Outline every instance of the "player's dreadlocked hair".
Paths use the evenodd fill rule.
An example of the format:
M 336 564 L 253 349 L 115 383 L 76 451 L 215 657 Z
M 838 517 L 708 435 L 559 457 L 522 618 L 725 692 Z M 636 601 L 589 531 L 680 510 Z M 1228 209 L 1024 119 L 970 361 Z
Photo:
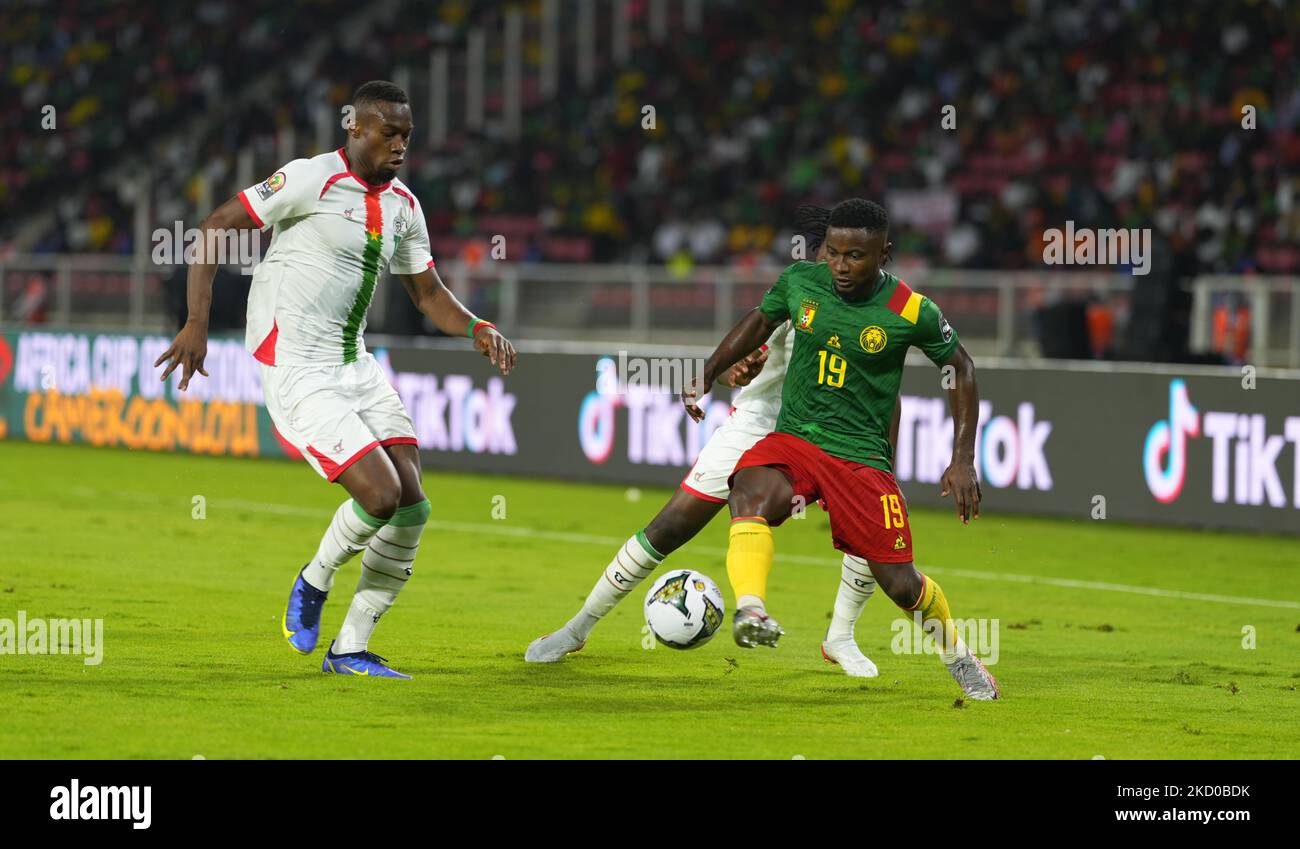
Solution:
M 806 240 L 807 256 L 816 256 L 818 249 L 825 237 L 831 210 L 826 208 L 809 204 L 798 206 L 795 212 L 794 223 L 796 232 L 802 234 Z
M 408 102 L 408 96 L 402 88 L 391 82 L 380 80 L 375 80 L 364 83 L 356 90 L 352 99 L 352 104 L 358 111 L 364 106 L 377 102 L 383 102 L 404 104 Z
M 888 217 L 884 208 L 875 202 L 859 198 L 852 198 L 839 203 L 829 213 L 829 227 L 860 228 L 873 232 L 888 232 Z

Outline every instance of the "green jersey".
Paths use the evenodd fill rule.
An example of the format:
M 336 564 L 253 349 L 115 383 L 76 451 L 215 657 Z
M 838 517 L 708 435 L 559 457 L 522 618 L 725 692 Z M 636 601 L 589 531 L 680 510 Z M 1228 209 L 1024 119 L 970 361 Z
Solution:
M 792 321 L 795 340 L 782 390 L 782 405 L 775 430 L 803 438 L 832 456 L 893 472 L 889 430 L 899 392 L 906 351 L 914 344 L 938 365 L 950 358 L 960 341 L 935 304 L 883 269 L 869 299 L 847 302 L 837 292 L 827 263 L 797 262 L 786 269 L 765 296 L 759 309 L 772 321 Z

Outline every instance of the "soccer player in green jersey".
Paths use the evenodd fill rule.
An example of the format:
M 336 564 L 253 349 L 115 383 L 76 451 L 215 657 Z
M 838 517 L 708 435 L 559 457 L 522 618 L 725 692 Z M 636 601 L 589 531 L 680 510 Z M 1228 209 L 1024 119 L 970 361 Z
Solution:
M 722 382 L 744 389 L 732 396 L 732 412 L 726 423 L 714 432 L 678 489 L 648 525 L 623 543 L 604 569 L 580 609 L 564 626 L 533 641 L 525 651 L 526 662 L 553 663 L 583 648 L 595 625 L 665 562 L 666 558 L 697 535 L 727 502 L 729 477 L 741 455 L 774 429 L 778 417 L 786 365 L 793 341 L 789 322 L 783 322 L 760 351 L 753 352 L 719 377 Z M 854 640 L 854 627 L 876 585 L 864 563 L 844 553 L 832 619 L 821 648 L 823 657 L 852 677 L 876 677 L 878 670 Z M 796 211 L 795 225 L 818 262 L 824 261 L 824 240 L 831 210 L 805 204 Z M 895 407 L 890 432 L 891 443 L 896 440 L 900 412 Z
M 783 632 L 765 610 L 766 583 L 775 553 L 771 529 L 791 515 L 794 499 L 822 500 L 829 514 L 834 547 L 865 560 L 879 587 L 903 610 L 920 612 L 924 628 L 938 641 L 941 658 L 968 697 L 982 701 L 999 698 L 997 682 L 957 636 L 946 597 L 937 582 L 918 571 L 913 564 L 910 523 L 893 473 L 889 426 L 898 397 L 906 351 L 914 344 L 940 367 L 953 369 L 953 387 L 948 391 L 955 425 L 952 460 L 941 479 L 942 495 L 953 493 L 957 515 L 963 523 L 978 517 L 981 494 L 973 463 L 979 400 L 972 361 L 937 305 L 882 268 L 890 253 L 886 210 L 874 202 L 851 198 L 832 209 L 825 241 L 825 262 L 797 262 L 786 269 L 761 302 L 726 335 L 706 363 L 703 377 L 682 395 L 688 413 L 698 422 L 705 415 L 695 402 L 710 390 L 713 380 L 760 345 L 784 320 L 793 322 L 795 341 L 782 391 L 782 406 L 775 430 L 742 455 L 731 476 L 728 504 L 732 516 L 726 570 L 737 600 L 732 631 L 739 645 L 775 644 Z

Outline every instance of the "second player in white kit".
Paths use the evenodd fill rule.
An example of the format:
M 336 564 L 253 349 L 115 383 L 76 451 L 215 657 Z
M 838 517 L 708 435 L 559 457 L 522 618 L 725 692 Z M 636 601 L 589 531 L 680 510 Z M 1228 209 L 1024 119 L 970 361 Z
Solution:
M 200 226 L 206 235 L 253 228 L 274 230 L 271 249 L 255 271 L 248 302 L 246 348 L 259 363 L 267 409 L 278 432 L 322 476 L 345 487 L 350 496 L 336 511 L 313 556 L 295 578 L 282 622 L 283 635 L 294 650 L 309 655 L 318 645 L 322 609 L 340 566 L 361 552 L 361 574 L 352 602 L 322 664 L 323 672 L 406 679 L 367 647 L 372 633 L 411 576 L 431 507 L 422 489 L 418 448 L 413 425 L 398 395 L 364 345 L 365 318 L 383 269 L 400 279 L 417 308 L 444 334 L 465 336 L 505 375 L 515 366 L 515 351 L 490 323 L 472 316 L 447 290 L 435 272 L 423 211 L 413 192 L 394 176 L 404 161 L 413 126 L 407 95 L 392 83 L 377 81 L 359 87 L 352 102 L 353 115 L 344 148 L 291 162 L 218 208 Z M 163 378 L 182 365 L 182 391 L 195 372 L 202 374 L 214 263 L 204 256 L 188 270 L 188 323 L 157 363 L 168 362 Z
M 413 426 L 397 394 L 363 343 L 366 316 L 382 266 L 394 274 L 414 274 L 434 267 L 423 212 L 411 191 L 397 178 L 381 185 L 368 184 L 352 171 L 345 149 L 291 162 L 262 183 L 238 194 L 250 217 L 263 229 L 275 227 L 275 238 L 265 260 L 257 266 L 249 296 L 246 347 L 260 363 L 267 407 L 277 429 L 327 480 L 334 481 L 356 460 L 379 445 L 416 444 Z

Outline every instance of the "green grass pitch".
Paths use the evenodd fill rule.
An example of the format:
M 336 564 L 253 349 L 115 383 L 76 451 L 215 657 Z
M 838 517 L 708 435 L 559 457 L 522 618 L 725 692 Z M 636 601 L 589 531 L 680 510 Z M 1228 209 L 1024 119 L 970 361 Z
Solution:
M 998 619 L 1001 702 L 954 704 L 961 693 L 934 655 L 891 653 L 896 608 L 879 592 L 858 624 L 859 642 L 882 670 L 878 680 L 849 679 L 820 658 L 818 647 L 836 593 L 839 560 L 820 509 L 779 528 L 769 608 L 789 632 L 778 650 L 738 650 L 726 631 L 695 652 L 643 648 L 639 590 L 598 627 L 584 651 L 554 666 L 524 664 L 524 646 L 570 617 L 617 546 L 656 513 L 669 491 L 588 485 L 425 472 L 433 512 L 411 583 L 377 631 L 371 647 L 416 678 L 401 682 L 323 675 L 320 657 L 292 653 L 281 636 L 279 620 L 294 574 L 313 552 L 331 511 L 345 495 L 299 463 L 211 458 L 0 442 L 0 616 L 103 618 L 103 662 L 91 667 L 76 655 L 0 655 L 0 758 L 713 758 L 1294 758 L 1300 755 L 1300 543 L 1285 538 L 1130 527 L 1086 518 L 1064 521 L 999 515 L 991 498 L 982 519 L 965 528 L 947 511 L 913 510 L 917 563 L 942 582 L 956 617 Z M 668 565 L 700 569 L 725 585 L 726 518 L 720 517 Z M 336 633 L 360 567 L 346 565 L 325 608 L 323 640 Z M 505 496 L 506 518 L 493 519 L 494 497 Z M 195 495 L 205 498 L 206 519 L 193 518 Z M 1255 649 L 1242 647 L 1246 626 L 1253 628 Z

